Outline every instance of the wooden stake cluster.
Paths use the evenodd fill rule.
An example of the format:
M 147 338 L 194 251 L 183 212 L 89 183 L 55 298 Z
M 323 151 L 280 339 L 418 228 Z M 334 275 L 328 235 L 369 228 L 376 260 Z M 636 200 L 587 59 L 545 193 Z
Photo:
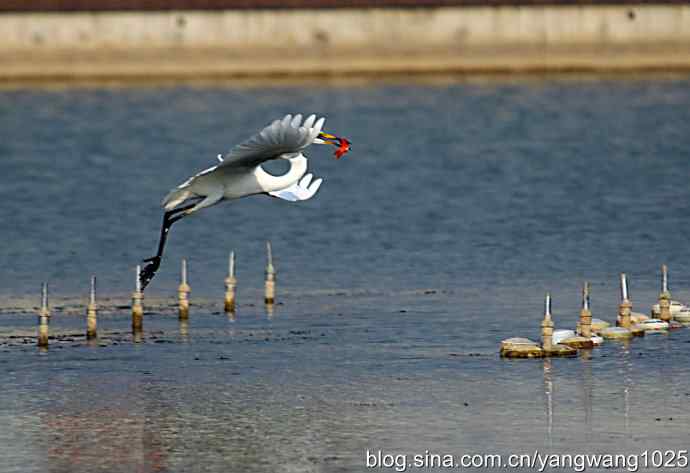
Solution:
M 274 304 L 275 300 L 275 270 L 273 265 L 271 244 L 267 241 L 267 265 L 266 269 L 265 292 L 265 304 L 270 305 Z
M 591 348 L 594 341 L 592 335 L 594 330 L 602 330 L 596 333 L 604 338 L 629 338 L 633 336 L 641 336 L 650 328 L 633 324 L 632 313 L 632 306 L 629 295 L 626 273 L 620 273 L 621 299 L 617 320 L 618 328 L 593 329 L 590 299 L 590 284 L 585 280 L 582 291 L 582 308 L 577 325 L 577 333 L 580 337 L 571 337 L 555 345 L 553 341 L 554 325 L 552 318 L 552 301 L 550 293 L 546 293 L 543 319 L 541 323 L 542 347 L 527 339 L 513 338 L 503 341 L 501 345 L 501 355 L 509 357 L 570 356 L 580 348 Z M 141 341 L 143 326 L 143 303 L 144 295 L 140 284 L 141 266 L 136 266 L 135 290 L 132 295 L 132 326 L 135 341 Z M 188 273 L 187 260 L 183 258 L 181 268 L 181 282 L 178 288 L 180 328 L 180 333 L 186 336 L 189 311 L 189 295 L 191 289 L 188 283 Z M 48 284 L 43 282 L 42 289 L 37 342 L 39 347 L 48 347 L 50 311 L 48 301 Z M 275 301 L 275 278 L 276 273 L 273 263 L 271 243 L 267 241 L 267 259 L 265 287 L 265 302 L 270 317 Z M 236 306 L 235 290 L 237 282 L 235 275 L 235 256 L 234 251 L 229 254 L 228 276 L 225 280 L 226 291 L 225 298 L 225 311 L 234 314 Z M 91 276 L 90 295 L 87 310 L 87 324 L 86 339 L 97 339 L 96 276 Z M 660 319 L 667 322 L 672 321 L 670 309 L 671 296 L 668 287 L 668 267 L 662 264 L 661 279 L 661 291 L 659 297 Z M 575 338 L 586 339 L 590 346 L 575 345 Z
M 192 291 L 187 281 L 187 260 L 183 258 L 182 262 L 181 273 L 181 282 L 178 288 L 179 312 L 179 319 L 184 320 L 188 319 L 189 315 L 189 293 Z
M 234 313 L 236 309 L 236 299 L 235 290 L 237 282 L 235 275 L 235 255 L 233 250 L 229 255 L 228 275 L 225 280 L 225 284 L 226 290 L 225 294 L 224 309 L 226 313 Z
M 91 281 L 89 303 L 87 307 L 87 328 L 86 335 L 87 339 L 93 339 L 97 338 L 97 317 L 96 294 L 96 277 L 94 274 L 91 278 Z
M 668 270 L 666 265 L 664 264 L 662 268 L 661 292 L 658 299 L 659 303 L 660 313 L 659 318 L 663 321 L 667 322 L 671 321 L 671 313 L 670 309 L 671 299 L 671 295 L 668 289 Z
M 39 315 L 38 339 L 37 343 L 39 347 L 47 348 L 49 344 L 49 336 L 48 329 L 50 314 L 48 303 L 48 283 L 43 283 L 42 288 L 41 307 Z
M 137 264 L 136 271 L 136 277 L 135 290 L 132 295 L 132 329 L 134 333 L 143 331 L 143 301 L 144 295 L 141 289 L 140 277 L 141 267 Z
M 552 319 L 552 302 L 550 294 L 546 292 L 544 317 L 541 323 L 542 347 L 528 339 L 516 337 L 502 340 L 500 346 L 500 353 L 502 357 L 511 358 L 528 358 L 562 356 L 576 356 L 579 349 L 590 349 L 601 343 L 603 339 L 619 340 L 625 342 L 634 337 L 642 337 L 649 331 L 667 330 L 684 326 L 670 317 L 670 294 L 668 288 L 668 271 L 667 266 L 663 264 L 662 269 L 661 292 L 659 298 L 660 305 L 666 309 L 665 317 L 669 319 L 666 323 L 659 320 L 649 320 L 641 314 L 633 314 L 628 285 L 628 280 L 625 273 L 620 274 L 621 301 L 618 312 L 616 327 L 612 327 L 606 322 L 597 319 L 594 323 L 592 319 L 590 297 L 591 293 L 589 282 L 584 283 L 582 293 L 582 309 L 577 325 L 577 332 L 579 336 L 567 336 L 567 331 L 563 331 L 558 338 L 559 342 L 555 345 L 553 341 L 554 331 L 554 323 Z

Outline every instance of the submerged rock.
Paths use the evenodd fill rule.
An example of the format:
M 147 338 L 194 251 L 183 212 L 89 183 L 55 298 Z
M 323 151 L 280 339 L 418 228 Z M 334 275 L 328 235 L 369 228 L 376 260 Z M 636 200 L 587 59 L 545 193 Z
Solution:
M 594 343 L 592 339 L 580 336 L 573 336 L 565 339 L 560 342 L 562 344 L 573 348 L 580 349 L 590 349 L 594 347 Z
M 632 338 L 632 333 L 629 329 L 621 327 L 608 327 L 604 329 L 599 333 L 604 339 L 624 340 Z
M 605 329 L 610 327 L 609 323 L 603 320 L 597 318 L 593 318 L 592 320 L 591 329 L 593 333 L 598 333 Z
M 544 352 L 544 356 L 549 357 L 570 357 L 577 356 L 578 350 L 575 348 L 562 344 L 554 344 L 550 350 Z
M 558 329 L 553 332 L 552 338 L 552 342 L 554 345 L 557 344 L 562 343 L 562 341 L 576 336 L 575 330 L 563 329 Z
M 540 358 L 544 356 L 542 348 L 535 342 L 527 338 L 513 337 L 502 341 L 500 345 L 500 353 L 501 357 L 510 358 Z
M 666 331 L 669 327 L 668 323 L 659 319 L 652 318 L 637 324 L 641 327 L 647 332 L 662 331 Z

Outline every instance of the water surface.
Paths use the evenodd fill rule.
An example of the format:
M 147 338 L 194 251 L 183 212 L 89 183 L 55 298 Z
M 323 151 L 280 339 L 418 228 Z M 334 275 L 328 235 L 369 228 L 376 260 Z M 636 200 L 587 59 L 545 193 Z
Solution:
M 579 310 L 579 288 L 585 278 L 593 283 L 593 315 L 613 321 L 617 309 L 617 273 L 628 272 L 635 309 L 646 313 L 658 294 L 658 265 L 670 263 L 673 298 L 690 302 L 689 247 L 685 229 L 689 209 L 690 81 L 684 79 L 628 81 L 601 79 L 319 88 L 236 89 L 218 88 L 27 90 L 0 92 L 0 188 L 3 250 L 0 254 L 0 295 L 5 303 L 32 296 L 46 279 L 56 296 L 81 298 L 91 273 L 98 274 L 100 294 L 124 297 L 132 288 L 132 266 L 154 251 L 161 217 L 159 201 L 169 189 L 274 118 L 289 112 L 326 114 L 328 130 L 352 139 L 353 152 L 336 162 L 329 149 L 310 149 L 310 170 L 326 180 L 314 200 L 295 204 L 259 196 L 215 207 L 175 225 L 164 264 L 146 295 L 175 295 L 179 258 L 189 257 L 192 298 L 221 301 L 228 251 L 237 251 L 240 307 L 235 321 L 207 306 L 193 311 L 188 327 L 180 327 L 172 311 L 147 314 L 143 342 L 132 343 L 127 309 L 110 311 L 99 320 L 102 333 L 121 332 L 117 340 L 90 347 L 79 337 L 54 343 L 47 354 L 18 339 L 2 339 L 0 362 L 4 389 L 0 390 L 0 471 L 364 471 L 365 449 L 399 453 L 530 453 L 536 448 L 562 453 L 637 453 L 644 450 L 687 448 L 690 331 L 650 336 L 627 345 L 610 343 L 582 358 L 546 361 L 508 361 L 497 358 L 498 341 L 517 334 L 537 338 L 544 291 L 553 292 L 556 325 L 573 326 Z M 260 302 L 265 241 L 274 243 L 280 304 L 269 319 Z M 34 328 L 34 316 L 5 310 L 0 319 L 3 334 Z M 83 318 L 57 313 L 50 324 L 54 333 L 82 330 Z

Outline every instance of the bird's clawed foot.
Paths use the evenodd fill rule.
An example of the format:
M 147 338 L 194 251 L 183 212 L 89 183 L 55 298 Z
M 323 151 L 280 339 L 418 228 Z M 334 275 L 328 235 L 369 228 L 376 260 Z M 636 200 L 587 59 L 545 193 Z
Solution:
M 142 291 L 143 291 L 155 275 L 160 266 L 160 262 L 161 260 L 160 256 L 155 256 L 150 258 L 144 259 L 143 262 L 148 263 L 142 270 L 140 274 L 140 282 Z

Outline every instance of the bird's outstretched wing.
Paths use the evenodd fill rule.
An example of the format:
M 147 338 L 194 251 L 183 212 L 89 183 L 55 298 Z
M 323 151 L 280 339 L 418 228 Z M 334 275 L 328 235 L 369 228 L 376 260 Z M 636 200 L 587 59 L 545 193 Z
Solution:
M 312 182 L 313 175 L 309 173 L 302 178 L 301 180 L 286 188 L 279 190 L 280 191 L 269 192 L 269 195 L 291 202 L 308 200 L 315 195 L 324 179 L 318 178 Z
M 281 154 L 298 152 L 309 146 L 319 136 L 326 118 L 316 119 L 316 115 L 310 115 L 303 123 L 301 113 L 294 116 L 288 114 L 281 120 L 277 120 L 249 139 L 230 150 L 218 165 L 220 167 L 232 166 L 241 167 L 249 167 L 256 166 L 266 161 L 278 158 Z

